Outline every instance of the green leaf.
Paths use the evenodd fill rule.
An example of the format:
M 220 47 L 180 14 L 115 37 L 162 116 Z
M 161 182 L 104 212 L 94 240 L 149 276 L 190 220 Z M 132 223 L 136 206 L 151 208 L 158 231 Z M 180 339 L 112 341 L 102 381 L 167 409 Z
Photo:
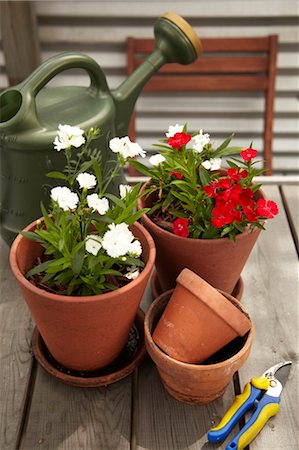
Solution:
M 99 275 L 109 275 L 122 276 L 122 273 L 116 270 L 112 269 L 103 269 L 98 272 Z
M 152 174 L 150 169 L 138 161 L 131 159 L 133 160 L 129 160 L 129 164 L 142 173 L 147 176 L 152 177 Z
M 130 216 L 130 218 L 126 220 L 127 225 L 131 225 L 132 224 L 138 220 L 151 209 L 149 208 L 143 208 L 143 209 L 138 211 L 134 214 Z
M 93 168 L 95 175 L 96 176 L 99 188 L 100 189 L 102 185 L 102 175 L 101 168 L 99 162 L 96 158 L 92 157 L 93 164 Z
M 83 265 L 85 252 L 85 248 L 83 247 L 82 247 L 73 255 L 72 260 L 72 269 L 75 277 L 77 277 L 79 275 Z
M 26 238 L 30 240 L 35 241 L 41 243 L 45 242 L 44 241 L 43 239 L 34 232 L 29 232 L 21 231 L 20 234 Z
M 232 146 L 234 147 L 228 147 L 224 149 L 220 150 L 222 151 L 217 152 L 217 157 L 221 157 L 226 156 L 238 154 L 241 152 L 242 148 L 243 147 L 236 146 Z M 215 155 L 214 156 L 215 158 Z
M 40 204 L 41 209 L 44 219 L 45 224 L 47 228 L 51 228 L 53 227 L 53 223 L 50 219 L 47 211 L 46 210 L 45 206 L 44 205 L 42 201 Z
M 105 197 L 109 198 L 112 202 L 119 206 L 123 209 L 125 209 L 126 205 L 125 205 L 124 201 L 123 201 L 119 198 L 112 194 L 108 193 L 107 194 L 106 192 Z
M 209 184 L 210 182 L 210 177 L 209 173 L 204 167 L 200 167 L 199 171 L 199 175 L 201 183 L 204 186 Z
M 188 218 L 189 216 L 190 215 L 186 213 L 181 211 L 175 210 L 170 210 L 169 213 L 174 216 L 177 217 L 184 218 Z
M 204 239 L 213 239 L 219 236 L 219 230 L 211 225 L 211 226 L 204 231 L 201 237 Z
M 236 133 L 232 133 L 216 150 L 215 154 L 217 153 L 218 156 L 218 152 L 219 152 L 228 146 L 235 134 Z
M 226 235 L 232 231 L 232 230 L 231 226 L 226 226 L 228 227 L 225 227 L 222 231 L 220 236 L 222 237 Z
M 66 180 L 67 178 L 67 177 L 64 173 L 57 171 L 53 171 L 46 174 L 46 176 L 50 178 L 61 179 Z
M 237 169 L 239 166 L 231 161 L 230 162 L 228 159 L 227 164 L 230 166 L 228 167 L 235 168 Z
M 53 262 L 50 260 L 51 261 L 47 261 L 36 266 L 30 270 L 26 273 L 26 277 L 28 278 L 38 273 L 44 272 L 51 264 Z

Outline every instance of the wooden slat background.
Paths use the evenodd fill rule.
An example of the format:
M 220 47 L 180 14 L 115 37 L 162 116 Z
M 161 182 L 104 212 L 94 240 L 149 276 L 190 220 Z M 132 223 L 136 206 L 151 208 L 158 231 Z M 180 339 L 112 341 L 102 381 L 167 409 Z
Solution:
M 196 0 L 183 2 L 165 1 L 132 1 L 80 2 L 66 1 L 62 2 L 40 1 L 35 2 L 38 21 L 38 29 L 42 58 L 44 60 L 62 51 L 80 51 L 88 54 L 98 62 L 105 72 L 110 87 L 114 89 L 125 79 L 126 68 L 125 41 L 127 36 L 152 38 L 154 20 L 166 11 L 171 10 L 185 17 L 195 29 L 201 37 L 262 36 L 269 34 L 279 34 L 278 70 L 277 74 L 273 148 L 274 156 L 274 173 L 285 174 L 299 173 L 298 161 L 299 139 L 298 115 L 299 95 L 299 36 L 298 5 L 296 0 L 255 0 L 248 2 L 244 0 Z M 226 137 L 231 131 L 236 131 L 239 137 L 235 141 L 236 145 L 247 145 L 253 140 L 257 149 L 261 144 L 263 100 L 258 94 L 235 95 L 227 94 L 197 94 L 190 93 L 185 95 L 142 95 L 137 104 L 137 136 L 140 143 L 145 149 L 149 149 L 152 143 L 158 140 L 169 124 L 188 121 L 191 129 L 205 128 L 213 136 L 216 144 Z M 54 80 L 51 84 L 70 85 L 88 85 L 88 77 L 81 70 L 65 72 Z M 0 47 L 0 90 L 8 86 L 3 53 Z

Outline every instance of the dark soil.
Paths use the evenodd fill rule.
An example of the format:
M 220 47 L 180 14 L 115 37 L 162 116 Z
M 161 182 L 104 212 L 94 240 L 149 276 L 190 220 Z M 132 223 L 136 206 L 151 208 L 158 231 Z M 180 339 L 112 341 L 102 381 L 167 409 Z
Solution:
M 167 213 L 163 213 L 161 212 L 159 216 L 155 215 L 150 216 L 150 218 L 156 225 L 169 232 L 174 233 L 172 224 L 176 218 L 173 216 Z

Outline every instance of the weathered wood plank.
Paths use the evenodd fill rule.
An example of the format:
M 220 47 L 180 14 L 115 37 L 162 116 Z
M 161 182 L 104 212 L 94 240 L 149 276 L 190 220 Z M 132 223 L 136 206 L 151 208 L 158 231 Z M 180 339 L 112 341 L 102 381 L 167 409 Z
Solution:
M 168 394 L 163 387 L 157 371 L 152 362 L 148 360 L 143 364 L 139 370 L 139 415 L 137 431 L 137 448 L 154 450 L 158 449 L 169 450 L 186 449 L 199 450 L 203 448 L 207 450 L 215 449 L 215 445 L 211 444 L 207 442 L 207 433 L 210 428 L 218 422 L 229 406 L 234 396 L 232 384 L 228 388 L 222 398 L 206 406 L 202 405 L 190 405 L 177 401 Z
M 22 299 L 15 281 L 10 271 L 8 260 L 9 247 L 0 239 L 1 276 L 0 281 L 1 288 L 0 295 L 0 381 L 0 446 L 1 450 L 11 450 L 15 448 L 18 442 L 20 431 L 21 433 L 23 411 L 26 401 L 27 389 L 30 377 L 32 362 L 32 358 L 30 348 L 30 340 L 32 332 L 32 324 L 25 303 Z
M 37 449 L 54 450 L 73 450 L 77 449 L 100 450 L 130 450 L 131 383 L 131 376 L 105 388 L 77 388 L 66 385 L 55 379 L 38 367 L 35 389 L 33 393 L 30 411 L 20 449 L 29 450 Z
M 265 190 L 268 196 L 279 204 L 280 212 L 276 218 L 266 224 L 267 231 L 262 232 L 242 275 L 245 283 L 245 292 L 242 301 L 250 312 L 255 328 L 255 334 L 254 343 L 251 354 L 245 366 L 239 371 L 242 387 L 253 377 L 260 376 L 266 369 L 279 362 L 286 360 L 293 360 L 293 365 L 289 379 L 281 397 L 281 410 L 277 416 L 269 421 L 250 447 L 251 450 L 274 450 L 284 449 L 293 450 L 298 449 L 298 431 L 297 427 L 298 409 L 298 279 L 298 261 L 295 248 L 277 187 L 267 186 Z
M 298 253 L 299 249 L 299 188 L 298 184 L 293 186 L 282 186 L 282 195 L 284 196 L 284 200 L 286 204 L 286 209 L 293 236 L 296 246 Z
M 2 44 L 5 57 L 6 69 L 10 84 L 15 85 L 24 79 L 39 65 L 40 61 L 39 41 L 37 29 L 37 25 L 34 6 L 34 2 L 18 2 L 2 1 L 0 4 L 1 15 L 2 39 Z
M 85 43 L 94 44 L 98 42 L 105 43 L 111 42 L 115 43 L 124 42 L 128 34 L 128 27 L 123 21 L 114 26 L 108 23 L 105 17 L 105 22 L 100 25 L 92 23 L 88 26 L 72 25 L 68 23 L 65 25 L 58 24 L 51 25 L 47 23 L 42 23 L 39 28 L 40 36 L 40 40 L 42 44 L 57 43 Z M 245 37 L 256 36 L 262 36 L 275 34 L 279 34 L 280 43 L 298 43 L 298 26 L 291 24 L 264 22 L 260 24 L 257 22 L 253 24 L 247 22 L 243 24 L 240 22 L 231 26 L 221 27 L 221 33 L 223 37 L 236 37 L 241 36 Z M 155 20 L 161 14 L 157 14 L 149 25 L 148 21 L 144 26 L 132 25 L 129 31 L 132 36 L 143 38 L 153 38 L 153 27 Z M 219 36 L 219 23 L 214 24 L 202 22 L 200 26 L 193 26 L 200 37 L 212 37 Z M 69 9 L 69 16 L 72 16 L 73 10 Z M 128 8 L 131 13 L 135 8 Z M 200 12 L 197 12 L 198 16 L 200 16 Z
M 101 8 L 96 9 L 93 2 L 84 2 L 84 4 L 72 1 L 68 2 L 62 2 L 58 9 L 54 2 L 46 2 L 40 1 L 36 2 L 38 14 L 44 16 L 53 16 L 70 15 L 80 17 L 117 17 L 121 16 L 129 18 L 148 17 L 153 17 L 158 16 L 170 8 L 169 1 L 152 2 L 138 1 L 132 2 L 128 1 L 101 1 Z M 281 0 L 271 0 L 271 8 L 261 7 L 261 0 L 253 0 L 247 3 L 231 0 L 225 2 L 225 8 L 222 0 L 201 3 L 196 10 L 194 1 L 177 2 L 171 7 L 176 13 L 188 18 L 196 17 L 200 14 L 201 18 L 215 18 L 215 16 L 228 18 L 235 17 L 276 17 L 280 18 L 282 17 L 297 16 L 296 2 L 292 0 L 284 0 L 283 5 Z M 131 7 L 133 3 L 134 7 Z
M 218 422 L 229 406 L 234 396 L 232 383 L 228 388 L 222 398 L 206 406 L 202 405 L 193 405 L 185 404 L 174 399 L 167 393 L 163 387 L 156 369 L 151 361 L 147 360 L 139 370 L 139 414 L 137 432 L 137 446 L 138 450 L 147 449 L 154 450 L 158 449 L 165 450 L 175 450 L 179 449 L 200 450 L 202 449 L 209 450 L 215 449 L 215 445 L 207 442 L 207 433 L 210 428 Z

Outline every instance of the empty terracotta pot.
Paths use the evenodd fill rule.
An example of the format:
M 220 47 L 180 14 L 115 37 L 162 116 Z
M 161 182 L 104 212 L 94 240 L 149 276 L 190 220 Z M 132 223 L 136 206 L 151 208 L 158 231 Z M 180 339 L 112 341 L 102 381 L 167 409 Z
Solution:
M 233 375 L 245 362 L 249 355 L 252 343 L 253 335 L 253 325 L 247 334 L 241 338 L 237 338 L 202 364 L 191 364 L 178 361 L 164 353 L 154 342 L 152 335 L 159 320 L 173 292 L 172 290 L 163 294 L 154 301 L 147 312 L 145 318 L 145 340 L 147 351 L 154 362 L 156 366 L 166 390 L 176 399 L 182 401 L 189 403 L 206 404 L 222 396 L 227 386 L 232 379 Z M 235 301 L 230 295 L 220 292 L 233 302 Z M 238 306 L 247 314 L 245 308 L 241 305 Z
M 249 318 L 239 306 L 237 302 L 233 303 L 196 274 L 188 269 L 184 269 L 177 278 L 177 284 L 167 305 L 153 333 L 153 340 L 163 351 L 173 358 L 188 363 L 200 363 L 215 353 L 238 336 L 243 336 L 251 329 L 251 322 Z
M 43 290 L 28 281 L 24 275 L 33 265 L 36 257 L 41 256 L 43 249 L 38 243 L 29 240 L 20 235 L 15 240 L 10 251 L 10 262 L 12 271 L 17 281 L 39 331 L 48 349 L 57 362 L 65 367 L 76 370 L 87 371 L 99 369 L 109 364 L 116 358 L 123 348 L 127 340 L 143 294 L 153 268 L 155 257 L 155 247 L 152 238 L 142 225 L 136 222 L 130 228 L 132 232 L 141 242 L 143 251 L 141 256 L 146 264 L 140 275 L 125 286 L 111 292 L 100 295 L 74 297 L 55 294 Z M 36 225 L 36 221 L 27 227 L 24 231 L 33 231 Z
M 142 223 L 152 236 L 155 242 L 157 254 L 155 263 L 159 278 L 159 281 L 163 292 L 175 288 L 175 281 L 180 272 L 185 268 L 188 268 L 200 276 L 213 286 L 231 294 L 239 279 L 244 266 L 261 231 L 258 227 L 251 232 L 249 229 L 236 236 L 236 242 L 232 242 L 229 238 L 209 239 L 197 239 L 181 237 L 163 229 L 157 225 L 145 214 L 142 218 Z M 140 209 L 146 207 L 152 207 L 156 199 L 152 196 L 138 199 L 138 206 Z M 257 198 L 266 198 L 260 189 L 256 194 Z M 143 191 L 147 185 L 143 185 L 142 190 Z

